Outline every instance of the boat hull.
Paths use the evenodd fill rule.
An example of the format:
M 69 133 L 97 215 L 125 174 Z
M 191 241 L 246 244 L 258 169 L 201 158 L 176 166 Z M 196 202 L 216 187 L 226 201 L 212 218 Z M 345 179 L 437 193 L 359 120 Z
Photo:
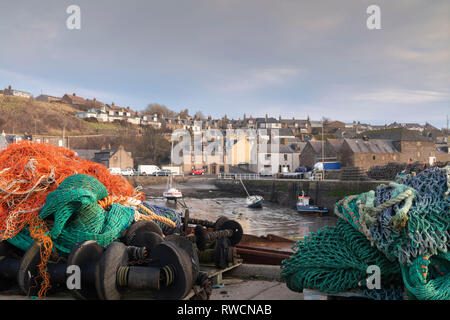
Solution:
M 261 208 L 263 203 L 263 200 L 261 199 L 259 200 L 258 200 L 254 202 L 248 204 L 246 205 L 250 208 Z
M 297 211 L 300 213 L 310 213 L 308 214 L 315 213 L 324 214 L 328 213 L 328 209 L 326 208 L 314 206 L 305 206 L 297 205 Z
M 181 192 L 173 192 L 175 193 L 169 192 L 164 192 L 162 196 L 168 200 L 174 200 L 181 199 L 182 197 L 182 196 Z

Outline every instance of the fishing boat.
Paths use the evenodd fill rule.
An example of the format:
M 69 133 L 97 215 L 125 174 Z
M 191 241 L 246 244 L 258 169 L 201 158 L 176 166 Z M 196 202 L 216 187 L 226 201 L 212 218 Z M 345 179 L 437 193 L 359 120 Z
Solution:
M 310 198 L 310 197 L 304 195 L 304 192 L 302 192 L 302 196 L 298 196 L 297 202 L 296 205 L 297 211 L 300 213 L 318 213 L 321 215 L 328 213 L 328 209 L 324 207 L 317 206 L 311 205 L 309 204 Z
M 241 178 L 240 181 L 246 193 L 247 193 L 246 204 L 249 208 L 261 208 L 264 200 L 262 196 L 258 195 L 250 195 L 247 190 Z
M 167 191 L 163 192 L 163 197 L 167 199 L 165 200 L 172 200 L 177 201 L 177 200 L 182 198 L 182 192 L 173 186 L 173 173 L 171 172 L 168 177 Z M 172 166 L 172 162 L 173 146 L 173 142 L 172 140 L 171 153 L 171 168 Z

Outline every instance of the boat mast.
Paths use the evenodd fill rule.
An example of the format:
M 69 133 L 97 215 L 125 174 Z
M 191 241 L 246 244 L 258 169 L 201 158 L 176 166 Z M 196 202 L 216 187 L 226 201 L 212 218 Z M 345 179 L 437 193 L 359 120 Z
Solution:
M 173 150 L 173 141 L 171 138 L 171 147 L 170 164 L 170 172 L 168 181 L 169 183 L 168 188 L 172 187 L 172 166 Z
M 244 189 L 248 196 L 249 198 L 250 196 L 250 195 L 247 190 L 241 178 L 240 177 L 240 181 Z

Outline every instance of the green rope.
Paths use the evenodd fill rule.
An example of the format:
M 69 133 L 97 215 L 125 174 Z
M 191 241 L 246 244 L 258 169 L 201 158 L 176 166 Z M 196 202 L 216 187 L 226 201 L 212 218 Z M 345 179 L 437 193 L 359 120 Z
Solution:
M 47 196 L 46 203 L 39 213 L 39 217 L 48 221 L 52 221 L 52 227 L 49 233 L 55 247 L 62 256 L 67 256 L 72 248 L 76 243 L 88 240 L 96 240 L 102 247 L 106 247 L 112 242 L 119 238 L 132 222 L 134 218 L 134 209 L 117 204 L 112 204 L 107 212 L 97 204 L 97 201 L 107 197 L 108 193 L 105 187 L 95 178 L 91 176 L 82 174 L 76 174 L 65 179 L 58 188 Z M 15 246 L 26 251 L 33 241 L 30 235 L 28 228 L 23 228 L 14 238 L 7 240 Z
M 334 212 L 339 218 L 336 227 L 325 227 L 293 245 L 294 253 L 290 259 L 284 260 L 281 269 L 281 276 L 292 290 L 301 292 L 305 288 L 315 289 L 325 292 L 339 292 L 356 289 L 368 292 L 363 283 L 367 277 L 366 270 L 369 265 L 377 265 L 381 271 L 382 291 L 387 292 L 386 297 L 394 297 L 392 290 L 399 284 L 405 288 L 405 299 L 435 299 L 446 300 L 450 299 L 450 256 L 449 252 L 450 209 L 448 188 L 449 184 L 449 166 L 444 169 L 435 168 L 423 171 L 417 175 L 408 175 L 399 178 L 388 186 L 380 185 L 376 190 L 344 198 L 336 203 Z M 381 295 L 378 291 L 366 295 L 374 297 Z

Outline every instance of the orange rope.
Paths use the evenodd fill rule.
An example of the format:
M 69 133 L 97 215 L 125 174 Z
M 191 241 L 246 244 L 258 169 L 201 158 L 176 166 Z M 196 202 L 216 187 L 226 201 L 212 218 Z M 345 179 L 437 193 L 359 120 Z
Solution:
M 47 270 L 47 263 L 50 257 L 53 247 L 53 243 L 51 238 L 47 234 L 47 228 L 45 225 L 45 223 L 36 216 L 33 219 L 30 224 L 30 235 L 35 239 L 39 240 L 40 244 L 40 250 L 41 262 L 38 266 L 42 280 L 40 289 L 38 293 L 38 298 L 44 297 L 49 289 L 51 289 L 50 276 Z
M 148 208 L 141 204 L 137 206 L 149 215 L 139 215 L 138 221 L 139 220 L 152 220 L 150 221 L 156 220 L 161 222 L 173 228 L 176 226 L 175 222 L 174 222 L 168 218 L 161 216 L 158 215 L 152 211 Z
M 4 150 L 0 152 L 0 241 L 15 237 L 25 226 L 30 225 L 30 233 L 32 237 L 41 241 L 41 262 L 39 268 L 43 281 L 38 297 L 43 297 L 50 288 L 49 276 L 46 269 L 46 265 L 52 251 L 53 246 L 51 238 L 47 234 L 47 229 L 44 221 L 38 218 L 39 211 L 45 203 L 47 195 L 54 190 L 69 176 L 76 174 L 87 174 L 93 176 L 101 182 L 107 189 L 111 199 L 104 199 L 101 205 L 106 205 L 114 196 L 119 198 L 119 203 L 130 197 L 143 201 L 146 197 L 140 192 L 136 192 L 132 185 L 122 176 L 112 175 L 104 165 L 78 158 L 72 150 L 43 143 L 31 142 L 27 140 L 11 144 Z

